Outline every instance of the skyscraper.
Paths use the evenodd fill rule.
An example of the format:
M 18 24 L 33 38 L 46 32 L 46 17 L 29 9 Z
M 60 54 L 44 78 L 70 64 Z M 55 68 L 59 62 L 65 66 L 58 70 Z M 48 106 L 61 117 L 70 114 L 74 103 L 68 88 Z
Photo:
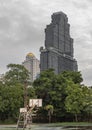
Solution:
M 26 58 L 24 62 L 22 63 L 24 66 L 29 72 L 29 77 L 31 82 L 33 82 L 37 77 L 40 72 L 39 64 L 40 64 L 39 60 L 37 59 L 33 53 L 28 53 L 26 56 Z
M 67 15 L 62 12 L 55 12 L 57 13 L 53 13 L 52 18 L 52 20 L 50 24 L 48 25 L 47 26 L 45 30 L 45 50 L 42 46 L 40 49 L 41 54 L 40 55 L 40 67 L 41 71 L 51 68 L 53 68 L 54 69 L 56 74 L 58 74 L 62 72 L 63 71 L 68 70 L 73 71 L 77 71 L 77 61 L 74 59 L 73 54 L 73 40 L 70 36 L 70 23 L 69 25 Z

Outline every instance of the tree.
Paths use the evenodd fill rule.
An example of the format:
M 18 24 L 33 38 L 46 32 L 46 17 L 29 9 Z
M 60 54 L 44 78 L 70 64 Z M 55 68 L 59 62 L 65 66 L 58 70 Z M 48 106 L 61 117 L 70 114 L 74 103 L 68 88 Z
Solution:
M 49 105 L 47 104 L 52 104 L 54 108 L 54 115 L 59 116 L 64 116 L 65 112 L 64 105 L 64 101 L 66 96 L 65 92 L 65 88 L 67 85 L 67 80 L 61 75 L 55 75 L 54 71 L 52 69 L 48 69 L 50 70 L 47 70 L 41 73 L 39 78 L 34 81 L 33 85 L 36 91 L 37 96 L 38 98 L 42 98 L 43 100 L 43 107 Z
M 77 115 L 82 112 L 80 111 L 83 109 L 83 105 L 82 103 L 83 99 L 83 95 L 82 90 L 80 83 L 83 81 L 82 76 L 80 72 L 76 72 L 66 71 L 61 73 L 57 75 L 54 72 L 54 70 L 51 69 L 41 72 L 40 77 L 34 81 L 33 85 L 36 91 L 36 94 L 38 98 L 42 98 L 43 100 L 43 107 L 47 106 L 48 104 L 52 104 L 54 108 L 54 115 L 52 115 L 58 118 L 61 117 L 65 117 L 67 113 L 72 114 L 74 114 L 76 117 L 76 121 L 77 119 Z M 80 105 L 80 108 L 78 108 L 78 105 Z
M 24 103 L 24 98 L 25 94 L 24 90 L 25 90 L 24 88 L 26 88 L 27 91 L 26 91 L 26 96 L 28 96 L 27 101 L 30 98 L 34 98 L 35 96 L 35 92 L 34 88 L 30 87 L 28 87 L 28 84 L 30 83 L 27 82 L 29 78 L 29 74 L 27 70 L 24 67 L 24 66 L 17 64 L 10 64 L 7 66 L 9 69 L 10 70 L 6 72 L 4 78 L 3 76 L 3 81 L 0 82 L 0 116 L 1 120 L 3 120 L 7 119 L 11 117 L 14 121 L 17 117 L 19 113 L 19 108 L 23 107 Z M 26 87 L 25 85 L 26 83 Z M 28 94 L 27 92 L 28 91 Z
M 29 73 L 27 69 L 22 65 L 18 64 L 8 64 L 7 66 L 9 70 L 10 71 L 6 72 L 5 77 L 5 82 L 14 83 L 18 82 L 23 83 L 29 79 Z
M 83 106 L 84 106 L 83 111 L 85 114 L 86 112 L 89 118 L 88 119 L 88 121 L 92 121 L 92 88 L 90 87 L 84 86 L 82 87 L 84 96 Z
M 83 94 L 81 86 L 78 84 L 74 84 L 71 80 L 71 83 L 70 81 L 66 89 L 67 96 L 65 100 L 65 107 L 67 111 L 74 114 L 75 116 L 76 123 L 78 120 L 77 115 L 81 113 L 81 110 L 83 110 L 83 104 L 84 98 L 84 94 Z
M 21 84 L 17 84 L 17 86 L 15 85 L 11 86 L 7 86 L 7 84 L 2 85 L 4 86 L 0 86 L 0 118 L 1 120 L 5 120 L 11 118 L 14 120 L 16 120 L 17 114 L 18 116 L 18 111 L 21 105 L 22 107 L 23 105 L 23 89 L 20 87 L 22 87 Z
M 49 123 L 51 123 L 51 116 L 53 113 L 53 108 L 54 110 L 53 105 L 48 105 L 46 106 L 45 107 L 45 108 L 48 112 L 49 119 Z
M 51 91 L 54 86 L 54 83 L 56 79 L 56 75 L 54 73 L 53 69 L 51 69 L 41 72 L 40 77 L 34 81 L 33 85 L 35 89 L 37 97 L 40 98 L 44 99 L 43 100 L 43 104 L 44 106 L 50 103 L 50 96 L 49 92 Z
M 76 84 L 80 84 L 83 80 L 82 76 L 80 71 L 76 72 L 77 71 L 66 71 L 62 72 L 62 75 L 66 78 L 71 80 Z

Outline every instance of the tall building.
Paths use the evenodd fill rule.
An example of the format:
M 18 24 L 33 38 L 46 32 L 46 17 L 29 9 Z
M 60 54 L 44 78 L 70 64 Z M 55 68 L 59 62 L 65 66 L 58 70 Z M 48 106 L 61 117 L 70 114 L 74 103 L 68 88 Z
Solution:
M 73 71 L 77 71 L 77 62 L 74 58 L 73 53 L 74 53 L 73 46 L 73 40 L 70 35 L 70 23 L 69 25 L 67 15 L 62 12 L 55 12 L 57 13 L 53 13 L 52 18 L 52 20 L 50 24 L 48 25 L 47 26 L 45 30 L 45 50 L 42 46 L 40 49 L 41 54 L 40 55 L 40 67 L 41 71 L 51 68 L 53 68 L 54 69 L 56 74 L 58 74 L 62 72 L 63 71 L 68 70 Z
M 40 67 L 39 66 L 40 62 L 39 61 L 35 56 L 33 53 L 28 53 L 26 56 L 26 58 L 24 62 L 22 63 L 23 65 L 29 72 L 30 81 L 32 82 L 36 79 L 40 72 Z

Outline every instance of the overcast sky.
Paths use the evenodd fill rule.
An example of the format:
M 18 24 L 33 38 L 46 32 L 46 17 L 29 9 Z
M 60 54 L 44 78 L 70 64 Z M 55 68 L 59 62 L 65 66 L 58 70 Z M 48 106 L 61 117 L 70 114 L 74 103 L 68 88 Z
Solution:
M 0 74 L 6 72 L 7 70 L 6 66 L 10 63 L 20 64 L 21 63 L 25 60 L 26 54 L 30 52 L 34 53 L 37 58 L 39 59 L 39 54 L 40 56 L 39 50 L 40 46 L 44 46 L 44 30 L 47 24 L 50 24 L 51 20 L 51 17 L 52 13 L 59 11 L 63 11 L 68 17 L 68 22 L 69 22 L 71 26 L 70 27 L 71 36 L 74 40 L 74 57 L 77 59 L 78 63 L 78 67 L 81 72 L 83 76 L 85 86 L 86 85 L 92 85 L 92 0 L 0 0 Z

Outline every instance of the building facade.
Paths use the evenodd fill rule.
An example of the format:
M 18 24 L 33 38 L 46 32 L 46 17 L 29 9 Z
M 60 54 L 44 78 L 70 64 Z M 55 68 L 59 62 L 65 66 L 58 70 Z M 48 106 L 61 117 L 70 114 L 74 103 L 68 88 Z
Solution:
M 28 53 L 26 56 L 26 58 L 24 62 L 22 63 L 24 67 L 28 70 L 29 74 L 30 81 L 32 82 L 36 79 L 40 72 L 40 66 L 39 68 L 40 62 L 35 56 L 33 53 Z
M 62 12 L 56 12 L 58 13 L 53 13 L 52 18 L 52 20 L 50 24 L 48 25 L 47 26 L 45 30 L 45 50 L 42 46 L 40 49 L 41 54 L 40 55 L 40 67 L 41 71 L 51 68 L 53 68 L 54 69 L 56 74 L 58 74 L 65 70 L 76 71 L 78 70 L 77 63 L 77 62 L 74 58 L 73 54 L 74 54 L 73 44 L 73 40 L 70 35 L 70 23 L 69 25 L 67 15 Z

